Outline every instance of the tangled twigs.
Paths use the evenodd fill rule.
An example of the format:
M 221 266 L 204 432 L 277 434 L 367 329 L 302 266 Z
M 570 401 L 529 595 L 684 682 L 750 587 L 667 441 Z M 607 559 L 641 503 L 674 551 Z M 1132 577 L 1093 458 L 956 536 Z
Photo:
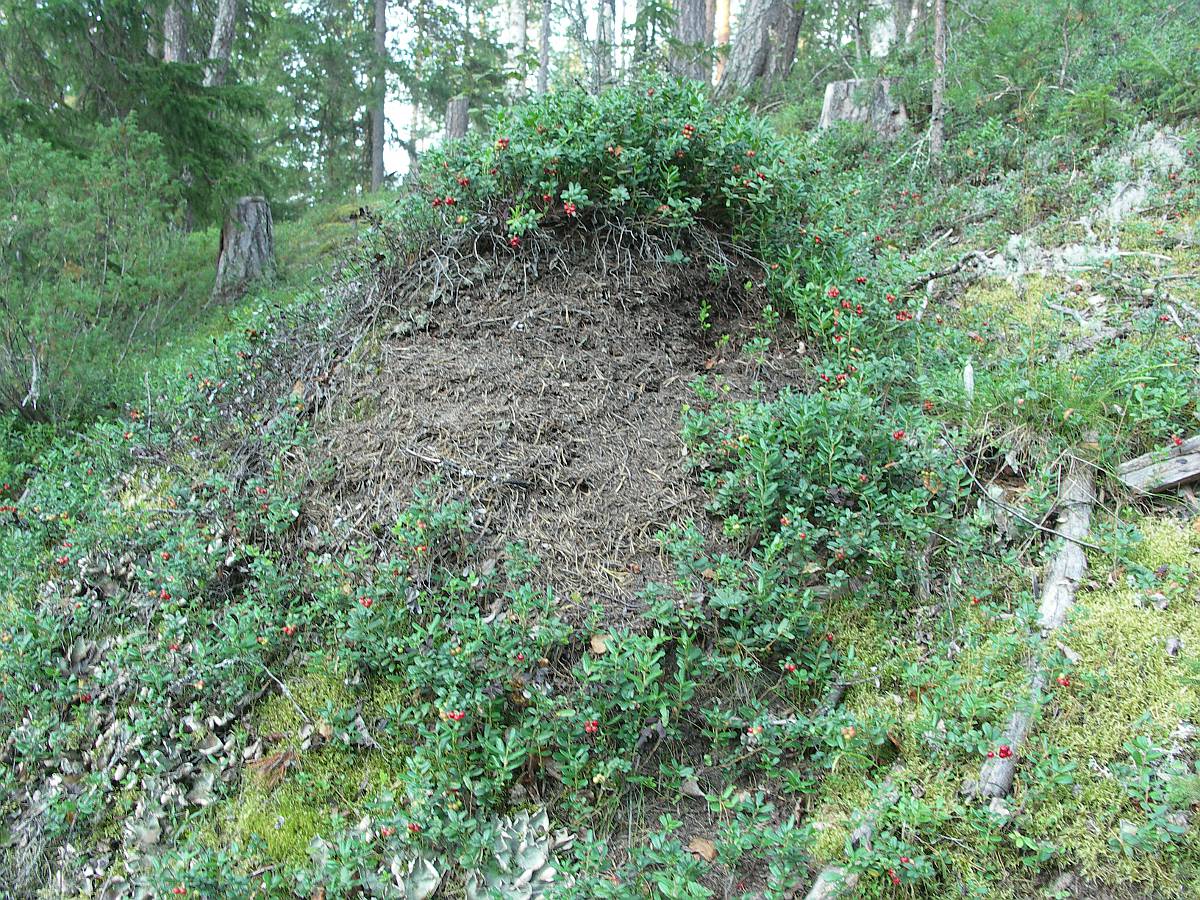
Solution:
M 932 281 L 951 276 L 958 273 L 972 261 L 977 261 L 981 263 L 986 263 L 987 257 L 981 250 L 972 250 L 965 254 L 956 262 L 948 268 L 923 274 L 907 286 L 906 291 L 910 293 L 924 287 Z

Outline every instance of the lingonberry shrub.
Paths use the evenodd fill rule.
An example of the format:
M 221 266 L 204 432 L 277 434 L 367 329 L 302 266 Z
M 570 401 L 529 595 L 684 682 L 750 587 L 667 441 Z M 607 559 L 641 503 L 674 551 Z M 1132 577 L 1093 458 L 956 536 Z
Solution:
M 780 139 L 765 122 L 739 105 L 717 105 L 698 84 L 648 76 L 627 86 L 595 94 L 579 89 L 563 89 L 528 103 L 497 110 L 485 131 L 426 153 L 416 194 L 401 201 L 396 214 L 411 234 L 415 221 L 432 230 L 483 229 L 502 239 L 575 224 L 594 227 L 606 222 L 636 223 L 643 228 L 680 231 L 701 224 L 712 225 L 755 247 L 787 241 L 787 228 L 805 206 L 805 166 L 796 143 Z M 450 209 L 446 197 L 455 197 Z

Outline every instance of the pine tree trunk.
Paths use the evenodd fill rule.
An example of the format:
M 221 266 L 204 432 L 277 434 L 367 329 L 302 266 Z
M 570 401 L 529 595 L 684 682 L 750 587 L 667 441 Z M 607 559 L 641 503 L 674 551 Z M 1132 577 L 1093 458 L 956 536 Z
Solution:
M 514 0 L 515 6 L 515 23 L 517 59 L 518 88 L 519 96 L 523 96 L 527 89 L 526 77 L 527 71 L 525 58 L 528 48 L 528 0 Z
M 236 26 L 238 0 L 219 0 L 216 13 L 206 68 L 204 83 L 209 87 L 223 85 L 227 74 Z
M 705 79 L 705 68 L 703 54 L 707 29 L 706 0 L 679 0 L 673 36 L 676 46 L 672 47 L 669 62 L 670 71 L 679 76 L 699 80 Z
M 714 19 L 714 44 L 718 47 L 726 48 L 721 51 L 716 62 L 715 78 L 718 83 L 723 79 L 728 51 L 727 45 L 730 41 L 730 29 L 731 11 L 730 0 L 715 0 Z
M 387 0 L 373 0 L 374 69 L 370 118 L 371 191 L 377 191 L 382 187 L 385 175 L 384 158 L 385 145 L 387 49 L 386 45 L 387 25 Z
M 934 51 L 935 73 L 932 92 L 932 107 L 930 120 L 929 141 L 931 159 L 936 165 L 942 155 L 944 140 L 944 97 L 946 81 L 945 71 L 946 61 L 946 43 L 945 0 L 934 0 Z
M 188 59 L 188 29 L 187 12 L 184 7 L 183 0 L 171 0 L 165 10 L 163 17 L 163 61 L 186 63 Z
M 550 0 L 542 0 L 541 9 L 541 19 L 539 39 L 539 65 L 537 81 L 537 93 L 542 96 L 548 92 L 550 34 L 551 20 L 551 5 Z
M 749 0 L 742 14 L 741 26 L 733 42 L 717 92 L 721 96 L 729 96 L 748 91 L 758 79 L 766 77 L 773 79 L 782 78 L 788 73 L 794 60 L 803 13 L 797 10 L 790 0 Z
M 596 42 L 593 78 L 593 89 L 597 92 L 610 82 L 612 70 L 613 38 L 613 28 L 615 16 L 615 7 L 612 0 L 599 0 L 597 12 L 597 38 Z
M 794 1 L 787 4 L 783 15 L 775 31 L 776 39 L 769 62 L 768 79 L 781 80 L 788 76 L 795 61 L 800 31 L 808 5 L 802 3 L 798 10 Z
M 465 137 L 468 128 L 469 116 L 469 100 L 464 94 L 451 98 L 447 105 L 445 128 L 445 139 L 450 140 Z
M 893 42 L 893 47 L 908 45 L 908 34 L 913 12 L 913 0 L 893 0 L 893 22 L 895 30 L 895 36 Z
M 250 282 L 260 278 L 274 276 L 275 270 L 272 217 L 268 202 L 262 197 L 243 197 L 236 201 L 230 209 L 221 232 L 217 271 L 213 294 L 217 298 L 227 298 L 241 292 Z
M 705 0 L 705 28 L 703 42 L 704 47 L 710 51 L 714 45 L 716 14 L 716 0 Z M 704 73 L 703 80 L 711 85 L 713 72 L 713 58 L 710 52 L 704 55 L 702 62 Z

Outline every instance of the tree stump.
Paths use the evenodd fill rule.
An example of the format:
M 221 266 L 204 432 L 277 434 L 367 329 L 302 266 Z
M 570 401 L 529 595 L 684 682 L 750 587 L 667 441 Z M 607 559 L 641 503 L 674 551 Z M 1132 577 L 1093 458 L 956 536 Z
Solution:
M 865 123 L 883 139 L 893 139 L 908 126 L 908 118 L 905 106 L 891 96 L 891 79 L 881 78 L 877 79 L 855 79 L 831 82 L 827 85 L 818 128 L 822 130 L 829 128 L 835 123 L 844 121 Z
M 469 100 L 465 95 L 459 95 L 450 99 L 447 105 L 445 131 L 445 139 L 450 140 L 465 137 L 468 127 Z
M 241 293 L 251 281 L 275 275 L 275 265 L 272 216 L 268 202 L 262 197 L 244 197 L 237 200 L 230 209 L 221 233 L 215 286 L 213 292 L 214 297 L 226 298 Z

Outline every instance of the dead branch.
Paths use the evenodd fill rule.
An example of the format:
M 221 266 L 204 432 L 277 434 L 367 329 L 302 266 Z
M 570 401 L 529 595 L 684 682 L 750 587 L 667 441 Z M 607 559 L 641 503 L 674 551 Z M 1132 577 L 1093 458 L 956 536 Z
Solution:
M 1063 545 L 1050 563 L 1039 607 L 1039 624 L 1043 644 L 1062 625 L 1074 604 L 1075 595 L 1087 567 L 1084 539 L 1089 532 L 1091 513 L 1095 498 L 1092 469 L 1085 464 L 1076 466 L 1066 477 L 1059 503 Z M 1014 712 L 1004 733 L 1004 742 L 1009 750 L 1006 755 L 995 754 L 982 765 L 978 780 L 965 783 L 962 790 L 966 796 L 997 798 L 1005 797 L 1011 792 L 1021 744 L 1025 741 L 1046 685 L 1046 676 L 1036 658 L 1030 662 L 1030 706 Z
M 986 254 L 979 250 L 971 250 L 960 258 L 956 263 L 945 269 L 924 274 L 908 285 L 905 291 L 909 293 L 924 287 L 932 281 L 958 274 L 970 261 L 977 260 L 981 263 L 986 263 L 987 259 Z
M 1138 493 L 1150 494 L 1179 486 L 1200 477 L 1200 435 L 1195 435 L 1168 449 L 1165 456 L 1161 450 L 1148 453 L 1119 465 L 1117 469 L 1117 475 L 1121 482 Z

